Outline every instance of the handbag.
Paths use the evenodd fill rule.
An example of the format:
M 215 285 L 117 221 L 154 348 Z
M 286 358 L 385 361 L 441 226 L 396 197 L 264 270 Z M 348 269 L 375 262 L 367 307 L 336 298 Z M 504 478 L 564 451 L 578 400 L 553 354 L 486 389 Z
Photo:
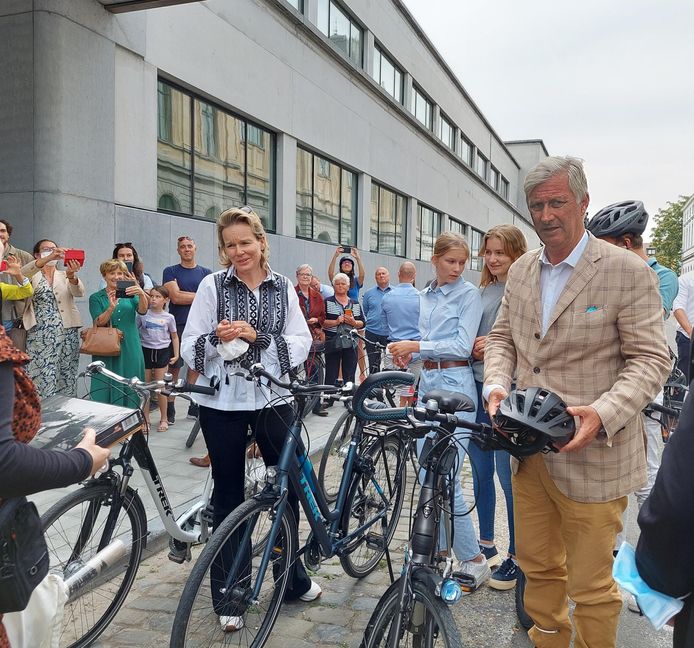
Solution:
M 34 590 L 49 572 L 49 555 L 42 528 L 41 521 L 34 503 L 22 496 L 7 499 L 0 506 L 0 614 L 19 611 L 25 609 Z
M 21 351 L 26 351 L 27 330 L 24 327 L 22 319 L 14 320 L 12 328 L 7 333 L 15 347 Z
M 80 353 L 96 356 L 110 357 L 119 356 L 121 351 L 121 344 L 123 337 L 123 332 L 116 328 L 111 326 L 105 327 L 99 327 L 95 325 L 82 330 L 80 334 L 82 341 L 80 349 Z
M 336 328 L 335 336 L 326 339 L 325 344 L 325 353 L 332 353 L 346 349 L 352 349 L 356 348 L 356 341 L 350 333 L 351 328 L 344 324 L 339 324 Z

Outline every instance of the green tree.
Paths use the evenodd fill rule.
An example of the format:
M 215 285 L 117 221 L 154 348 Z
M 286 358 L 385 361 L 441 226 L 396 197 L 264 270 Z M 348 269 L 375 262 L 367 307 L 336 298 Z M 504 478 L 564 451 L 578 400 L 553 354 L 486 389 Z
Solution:
M 660 264 L 671 269 L 679 275 L 681 266 L 682 244 L 683 209 L 689 197 L 681 195 L 675 203 L 667 201 L 667 207 L 658 211 L 654 218 L 656 224 L 652 232 L 651 245 L 656 251 L 656 258 Z

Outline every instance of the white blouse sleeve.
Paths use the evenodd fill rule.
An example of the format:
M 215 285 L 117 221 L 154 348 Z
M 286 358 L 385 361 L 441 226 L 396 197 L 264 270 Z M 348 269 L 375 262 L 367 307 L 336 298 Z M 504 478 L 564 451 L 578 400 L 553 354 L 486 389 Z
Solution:
M 217 350 L 219 339 L 216 334 L 217 323 L 217 294 L 215 282 L 215 273 L 205 277 L 200 284 L 190 309 L 181 342 L 181 355 L 186 364 L 193 369 L 209 378 L 221 375 L 223 368 L 223 361 Z

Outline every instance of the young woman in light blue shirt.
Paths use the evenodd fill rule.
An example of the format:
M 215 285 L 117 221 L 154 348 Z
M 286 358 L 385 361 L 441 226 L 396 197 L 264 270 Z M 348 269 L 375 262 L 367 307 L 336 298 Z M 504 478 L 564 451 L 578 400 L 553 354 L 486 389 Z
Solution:
M 479 327 L 482 311 L 481 298 L 478 289 L 461 276 L 470 254 L 466 239 L 457 233 L 445 232 L 436 239 L 432 261 L 436 276 L 435 280 L 421 292 L 419 324 L 422 339 L 392 343 L 389 348 L 397 365 L 404 366 L 409 362 L 413 353 L 419 353 L 423 363 L 419 386 L 419 398 L 421 404 L 428 391 L 436 388 L 463 393 L 476 402 L 477 396 L 471 358 L 474 341 Z M 467 451 L 468 441 L 461 438 L 459 442 L 459 454 L 455 476 L 453 551 L 457 559 L 453 571 L 474 577 L 476 588 L 487 581 L 491 573 L 477 540 L 477 536 L 463 494 L 459 473 Z M 475 421 L 475 413 L 457 412 L 460 418 Z

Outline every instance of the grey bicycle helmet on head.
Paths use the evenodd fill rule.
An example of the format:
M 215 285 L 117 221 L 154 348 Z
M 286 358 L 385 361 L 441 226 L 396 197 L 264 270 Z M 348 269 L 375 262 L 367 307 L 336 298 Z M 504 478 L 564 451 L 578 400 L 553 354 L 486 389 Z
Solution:
M 566 405 L 558 395 L 546 389 L 537 387 L 529 387 L 524 389 L 513 390 L 501 404 L 493 420 L 494 425 L 506 434 L 511 447 L 507 448 L 515 456 L 527 456 L 548 448 L 555 451 L 569 442 L 575 434 L 575 423 L 573 417 L 568 414 Z
M 595 236 L 599 238 L 606 237 L 619 237 L 627 234 L 640 235 L 644 232 L 649 218 L 642 201 L 625 201 L 610 205 L 597 212 L 587 224 L 587 229 Z

